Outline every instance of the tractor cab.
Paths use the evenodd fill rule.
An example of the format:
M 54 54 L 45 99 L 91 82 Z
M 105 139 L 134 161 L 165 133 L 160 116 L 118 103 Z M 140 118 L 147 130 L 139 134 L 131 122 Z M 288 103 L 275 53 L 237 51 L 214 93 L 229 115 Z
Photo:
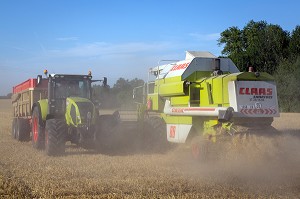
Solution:
M 92 76 L 82 75 L 52 75 L 54 76 L 50 76 L 50 82 L 49 87 L 50 85 L 49 91 L 52 90 L 52 96 L 50 97 L 57 99 L 65 99 L 68 97 L 80 97 L 90 99 L 91 97 L 91 82 Z
M 92 104 L 90 100 L 91 100 L 91 96 L 92 90 L 91 88 L 92 76 L 88 75 L 76 75 L 54 74 L 50 74 L 48 81 L 49 81 L 48 86 L 48 114 L 52 115 L 61 116 L 65 115 L 68 104 L 73 103 L 78 104 L 85 103 Z

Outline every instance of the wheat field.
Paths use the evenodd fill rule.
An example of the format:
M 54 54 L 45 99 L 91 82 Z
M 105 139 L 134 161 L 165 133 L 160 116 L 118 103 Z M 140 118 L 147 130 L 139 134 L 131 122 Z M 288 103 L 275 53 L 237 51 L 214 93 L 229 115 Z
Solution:
M 0 198 L 7 198 L 300 198 L 300 113 L 282 113 L 280 118 L 276 118 L 273 124 L 275 128 L 282 132 L 282 135 L 272 138 L 253 138 L 239 146 L 232 147 L 217 160 L 200 163 L 196 161 L 191 157 L 188 146 L 180 145 L 165 153 L 146 152 L 141 145 L 136 141 L 133 133 L 127 132 L 114 144 L 119 145 L 117 149 L 110 153 L 97 153 L 91 150 L 82 149 L 69 144 L 66 150 L 66 154 L 60 157 L 47 157 L 44 152 L 33 149 L 30 142 L 18 142 L 10 137 L 11 121 L 11 105 L 9 100 L 0 100 Z

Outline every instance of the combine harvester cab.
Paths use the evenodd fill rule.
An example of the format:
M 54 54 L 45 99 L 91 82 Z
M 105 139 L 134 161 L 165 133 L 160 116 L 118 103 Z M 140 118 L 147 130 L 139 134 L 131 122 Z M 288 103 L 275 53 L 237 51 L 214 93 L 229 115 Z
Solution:
M 159 135 L 160 139 L 166 139 L 170 142 L 181 143 L 197 139 L 205 139 L 216 143 L 218 136 L 226 134 L 231 135 L 248 132 L 258 132 L 258 130 L 270 128 L 274 117 L 279 117 L 276 87 L 273 77 L 267 73 L 263 72 L 254 72 L 251 66 L 248 72 L 240 72 L 233 62 L 228 58 L 218 58 L 208 52 L 187 52 L 185 60 L 155 67 L 149 70 L 149 74 L 153 74 L 156 78 L 152 81 L 148 81 L 143 88 L 143 93 L 144 99 L 138 104 L 139 120 L 143 122 L 150 129 L 158 134 L 164 132 L 164 136 Z M 155 123 L 160 120 L 160 130 L 156 130 L 155 125 L 148 125 Z M 159 118 L 149 116 L 153 111 L 160 114 Z M 135 96 L 141 88 L 136 88 L 134 92 Z
M 34 79 L 30 79 L 14 87 L 13 92 L 12 101 L 14 109 L 12 128 L 12 136 L 20 141 L 27 141 L 31 138 L 33 147 L 37 149 L 45 149 L 47 155 L 60 155 L 64 153 L 65 149 L 65 143 L 69 141 L 85 148 L 94 148 L 99 145 L 101 138 L 101 130 L 103 130 L 104 123 L 109 123 L 108 125 L 117 124 L 119 117 L 118 112 L 111 115 L 99 115 L 99 106 L 93 98 L 92 82 L 103 81 L 103 86 L 106 86 L 106 78 L 103 80 L 92 80 L 91 74 L 87 75 L 55 74 L 50 74 L 47 78 L 43 79 L 41 75 Z M 47 69 L 44 74 L 47 76 Z

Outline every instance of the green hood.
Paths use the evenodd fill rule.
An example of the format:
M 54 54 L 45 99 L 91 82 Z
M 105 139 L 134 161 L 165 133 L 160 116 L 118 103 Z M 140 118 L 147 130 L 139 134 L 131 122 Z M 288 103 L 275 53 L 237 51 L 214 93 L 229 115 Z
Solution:
M 71 125 L 76 127 L 79 125 L 94 124 L 95 122 L 94 118 L 95 112 L 95 108 L 93 104 L 89 99 L 78 97 L 70 97 L 66 99 L 66 111 L 65 116 L 67 125 Z

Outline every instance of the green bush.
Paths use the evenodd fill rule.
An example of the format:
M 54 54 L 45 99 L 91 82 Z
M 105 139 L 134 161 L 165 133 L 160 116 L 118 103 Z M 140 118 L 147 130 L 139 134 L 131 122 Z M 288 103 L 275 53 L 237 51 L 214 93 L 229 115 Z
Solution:
M 277 91 L 279 103 L 280 111 L 283 112 L 300 112 L 300 60 L 300 56 L 297 58 L 293 58 L 284 61 L 279 64 L 275 73 L 274 76 L 276 80 L 277 86 Z

